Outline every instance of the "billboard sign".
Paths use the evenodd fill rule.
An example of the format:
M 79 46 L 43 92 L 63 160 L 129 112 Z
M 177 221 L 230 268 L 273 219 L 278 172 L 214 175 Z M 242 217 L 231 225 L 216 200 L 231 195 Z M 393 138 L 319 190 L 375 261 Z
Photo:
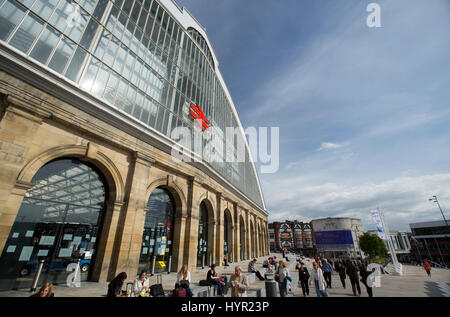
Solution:
M 329 231 L 315 232 L 314 234 L 316 245 L 353 245 L 353 241 L 352 232 L 349 230 L 343 230 L 341 231 Z

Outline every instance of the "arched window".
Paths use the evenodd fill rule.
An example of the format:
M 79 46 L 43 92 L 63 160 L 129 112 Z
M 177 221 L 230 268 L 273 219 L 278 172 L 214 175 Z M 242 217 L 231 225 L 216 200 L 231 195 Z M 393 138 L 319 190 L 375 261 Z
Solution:
M 175 205 L 172 195 L 166 189 L 160 188 L 156 188 L 152 193 L 149 198 L 147 206 L 148 210 L 146 214 L 143 237 L 143 244 L 141 250 L 139 265 L 139 270 L 145 269 L 151 273 L 154 263 L 154 269 L 156 273 L 161 272 L 166 272 L 168 268 L 170 256 L 172 255 Z
M 208 247 L 208 232 L 209 234 L 208 227 L 208 211 L 205 202 L 202 202 L 200 205 L 199 215 L 198 238 L 197 266 L 197 267 L 201 267 L 207 264 L 209 260 L 207 257 Z
M 46 164 L 35 174 L 31 182 L 35 184 L 26 194 L 21 205 L 0 259 L 1 289 L 24 288 L 30 288 L 40 260 L 44 260 L 44 266 L 40 280 L 55 284 L 65 283 L 68 276 L 67 267 L 70 263 L 76 263 L 80 258 L 81 274 L 81 281 L 89 280 L 89 272 L 93 265 L 97 242 L 99 237 L 105 203 L 107 199 L 106 183 L 95 167 L 75 159 L 66 158 L 53 161 Z

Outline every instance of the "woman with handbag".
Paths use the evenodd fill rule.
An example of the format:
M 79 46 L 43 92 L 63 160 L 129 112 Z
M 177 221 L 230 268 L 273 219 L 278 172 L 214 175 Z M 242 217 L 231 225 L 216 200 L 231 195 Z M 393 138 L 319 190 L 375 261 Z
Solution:
M 327 291 L 326 285 L 322 270 L 317 262 L 314 262 L 313 264 L 312 277 L 313 283 L 314 281 L 317 297 L 329 297 L 329 295 Z
M 282 297 L 287 297 L 288 287 L 288 283 L 292 281 L 292 279 L 289 274 L 289 272 L 284 261 L 280 261 L 279 264 L 278 274 L 279 278 L 278 279 L 280 295 Z
M 189 271 L 188 270 L 186 265 L 183 265 L 181 269 L 177 274 L 177 282 L 176 284 L 180 287 L 185 289 L 187 297 L 193 297 L 193 293 L 191 289 L 190 288 L 191 279 L 191 275 Z

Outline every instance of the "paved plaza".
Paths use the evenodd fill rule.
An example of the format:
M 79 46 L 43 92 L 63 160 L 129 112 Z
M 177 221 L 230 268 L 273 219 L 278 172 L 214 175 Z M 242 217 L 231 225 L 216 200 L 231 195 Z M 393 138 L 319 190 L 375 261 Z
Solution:
M 404 274 L 401 276 L 395 276 L 391 274 L 384 274 L 381 278 L 381 288 L 374 288 L 374 297 L 450 297 L 450 270 L 438 269 L 433 269 L 431 278 L 427 277 L 426 272 L 420 267 L 403 265 Z M 70 288 L 65 285 L 55 285 L 53 289 L 56 297 L 105 297 L 108 283 L 82 282 L 80 288 Z M 332 281 L 332 288 L 328 290 L 331 297 L 354 297 L 348 277 L 346 280 L 347 288 L 343 289 L 338 275 L 333 272 Z M 293 288 L 288 297 L 303 297 L 301 288 L 298 285 L 298 273 L 295 269 L 295 255 L 290 255 L 288 265 L 290 273 L 293 279 Z M 248 261 L 242 261 L 238 263 L 231 263 L 229 267 L 218 267 L 216 271 L 220 274 L 231 275 L 236 265 L 240 265 L 244 272 L 247 272 Z M 173 289 L 176 279 L 176 273 L 166 274 L 162 274 L 163 280 L 163 287 L 165 291 L 169 291 Z M 0 292 L 0 297 L 27 297 L 31 294 L 28 288 L 23 290 L 17 290 Z M 198 284 L 198 281 L 206 279 L 206 275 L 209 268 L 204 268 L 191 273 L 193 284 Z M 262 257 L 257 259 L 256 268 L 263 272 L 262 263 L 268 257 Z M 251 282 L 250 288 L 263 288 L 265 283 L 260 281 Z M 362 292 L 361 297 L 368 297 L 364 284 L 360 283 Z M 316 297 L 314 286 L 311 286 L 309 297 Z M 308 269 L 312 270 L 312 260 L 306 260 Z M 150 277 L 150 285 L 156 284 L 156 277 Z M 277 259 L 281 259 L 281 254 L 271 254 L 271 256 L 277 256 Z M 133 282 L 130 278 L 128 282 Z

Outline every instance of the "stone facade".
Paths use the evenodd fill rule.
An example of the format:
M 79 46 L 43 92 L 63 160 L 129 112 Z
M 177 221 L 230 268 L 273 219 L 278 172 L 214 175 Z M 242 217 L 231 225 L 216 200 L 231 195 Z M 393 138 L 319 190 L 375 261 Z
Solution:
M 108 192 L 102 231 L 97 247 L 95 264 L 91 272 L 91 281 L 108 281 L 122 270 L 132 277 L 137 273 L 143 233 L 148 198 L 154 189 L 163 188 L 172 193 L 176 207 L 171 271 L 179 270 L 184 263 L 192 270 L 196 268 L 198 236 L 199 206 L 204 201 L 208 207 L 209 219 L 209 254 L 214 255 L 214 262 L 221 264 L 223 256 L 224 226 L 224 216 L 228 219 L 228 237 L 231 248 L 231 261 L 238 261 L 252 257 L 267 255 L 269 251 L 267 214 L 232 191 L 226 184 L 222 184 L 191 164 L 175 163 L 167 152 L 136 137 L 99 118 L 53 96 L 1 70 L 0 78 L 0 253 L 4 247 L 26 192 L 33 187 L 30 180 L 42 166 L 55 159 L 68 157 L 91 163 L 100 170 L 107 182 Z M 243 253 L 240 249 L 241 243 L 245 249 Z

